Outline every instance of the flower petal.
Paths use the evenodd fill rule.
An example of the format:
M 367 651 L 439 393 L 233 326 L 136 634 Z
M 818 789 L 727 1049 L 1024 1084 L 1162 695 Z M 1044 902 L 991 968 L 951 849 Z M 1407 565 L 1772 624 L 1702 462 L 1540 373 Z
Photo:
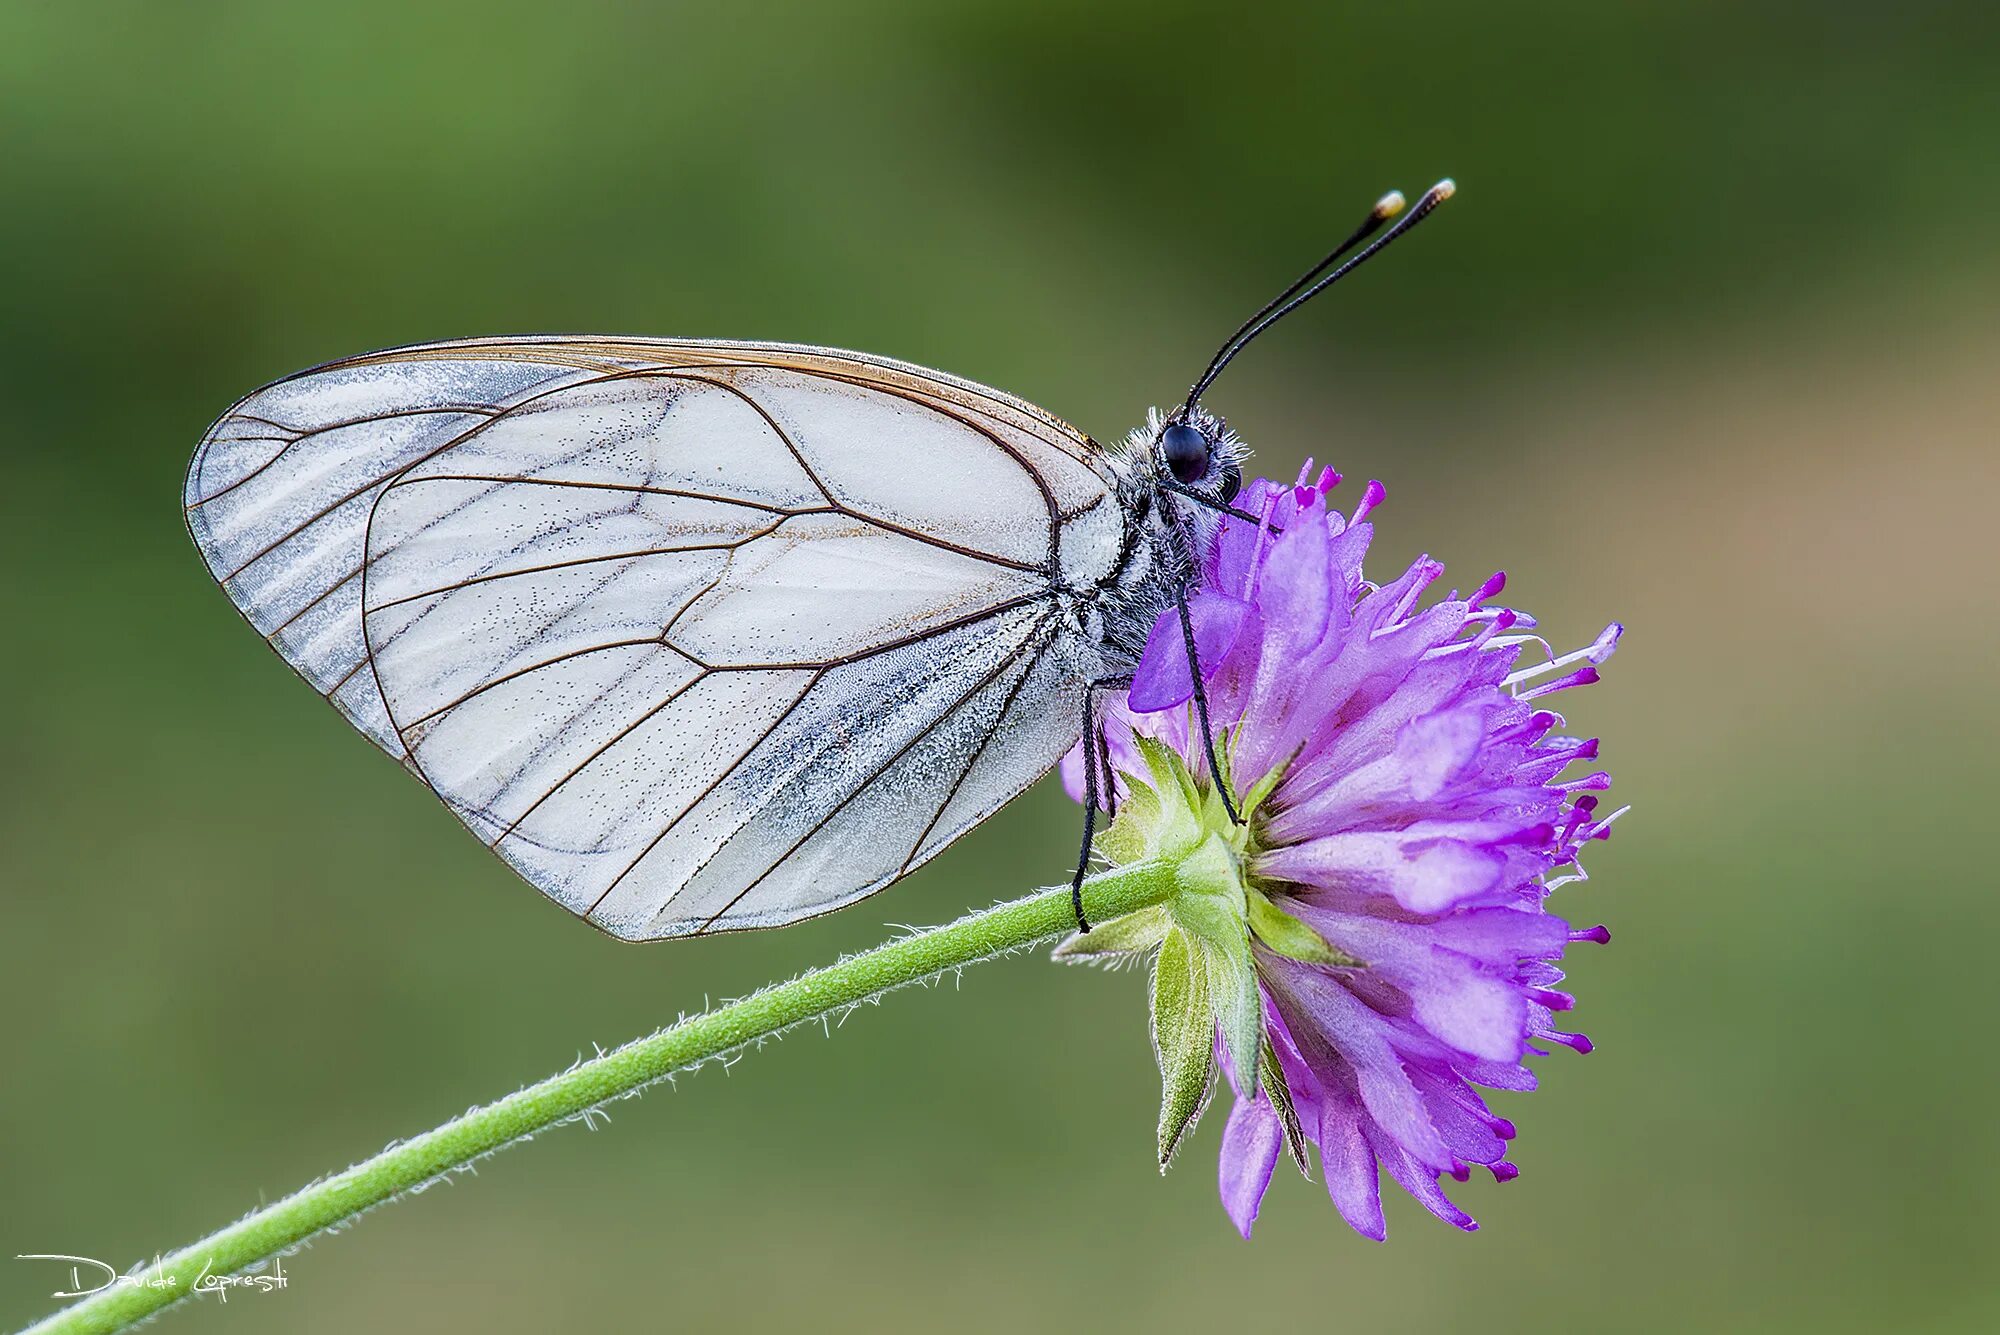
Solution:
M 1148 635 L 1146 646 L 1127 697 L 1127 707 L 1138 714 L 1170 709 L 1189 700 L 1194 693 L 1178 608 L 1170 607 L 1161 613 Z M 1224 661 L 1241 631 L 1250 608 L 1246 602 L 1219 596 L 1202 597 L 1189 605 L 1196 647 L 1206 678 Z
M 1363 1127 L 1368 1142 L 1392 1177 L 1415 1199 L 1438 1218 L 1468 1232 L 1477 1230 L 1478 1224 L 1445 1196 L 1437 1180 L 1438 1174 L 1419 1162 L 1400 1145 L 1392 1141 L 1379 1128 Z
M 1257 602 L 1266 619 L 1294 644 L 1316 643 L 1325 632 L 1333 592 L 1338 586 L 1331 578 L 1330 540 L 1323 512 L 1316 505 L 1303 510 L 1275 543 L 1260 577 Z
M 1413 992 L 1414 1019 L 1446 1043 L 1468 1053 L 1492 1060 L 1516 1062 L 1526 1049 L 1525 1030 L 1529 1005 L 1517 987 L 1470 967 L 1445 967 L 1432 969 L 1426 985 Z M 1442 964 L 1452 953 L 1440 950 L 1434 954 Z
M 1332 974 L 1313 966 L 1299 965 L 1260 953 L 1273 996 L 1287 1015 L 1290 1027 L 1308 1061 L 1317 1068 L 1347 1067 L 1351 1072 L 1363 1106 L 1374 1122 L 1427 1164 L 1442 1170 L 1452 1158 L 1432 1124 L 1422 1099 L 1390 1040 L 1388 1021 L 1361 1002 Z
M 1279 1117 L 1268 1100 L 1237 1098 L 1226 1124 L 1221 1145 L 1219 1173 L 1220 1195 L 1226 1211 L 1244 1238 L 1248 1239 L 1283 1145 L 1283 1130 Z
M 1336 1106 L 1330 1099 L 1322 1110 L 1317 1136 L 1327 1191 L 1343 1219 L 1360 1235 L 1380 1242 L 1386 1238 L 1386 1223 L 1381 1205 L 1379 1171 L 1376 1158 L 1363 1136 L 1360 1111 L 1349 1105 Z
M 1486 735 L 1486 708 L 1482 703 L 1431 712 L 1405 725 L 1398 737 L 1394 754 L 1406 774 L 1411 795 L 1423 801 L 1436 797 L 1449 783 L 1471 765 Z
M 1412 839 L 1407 833 L 1353 832 L 1308 841 L 1265 853 L 1258 866 L 1266 876 L 1307 885 L 1331 884 L 1370 893 L 1387 894 L 1408 909 L 1422 913 L 1437 912 L 1500 889 L 1508 863 L 1505 854 L 1455 838 Z
M 1408 923 L 1367 914 L 1324 910 L 1305 900 L 1287 900 L 1296 907 L 1298 916 L 1339 948 L 1364 960 L 1367 968 L 1355 976 L 1355 983 L 1386 984 L 1408 1000 L 1400 1006 L 1444 1045 L 1476 1057 L 1511 1063 L 1523 1056 L 1531 1014 L 1528 999 L 1516 976 L 1520 956 L 1505 948 L 1480 957 L 1460 952 L 1439 941 L 1437 928 L 1453 920 L 1450 916 L 1437 923 Z M 1518 909 L 1473 910 L 1532 922 L 1534 916 Z M 1560 919 L 1549 919 L 1558 930 L 1545 934 L 1559 941 L 1553 954 L 1567 944 L 1567 932 Z

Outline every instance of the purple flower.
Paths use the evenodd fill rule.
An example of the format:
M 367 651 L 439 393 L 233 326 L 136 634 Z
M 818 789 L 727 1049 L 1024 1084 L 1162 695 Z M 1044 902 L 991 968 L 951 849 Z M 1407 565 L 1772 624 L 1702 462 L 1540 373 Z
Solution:
M 1609 940 L 1603 926 L 1576 931 L 1544 906 L 1552 887 L 1583 876 L 1577 854 L 1621 813 L 1597 814 L 1608 774 L 1564 775 L 1597 755 L 1598 742 L 1562 736 L 1563 718 L 1545 706 L 1556 693 L 1593 682 L 1621 632 L 1614 623 L 1588 648 L 1558 657 L 1524 614 L 1494 604 L 1505 578 L 1422 605 L 1443 567 L 1426 556 L 1386 586 L 1368 582 L 1362 568 L 1382 487 L 1371 482 L 1348 520 L 1325 504 L 1339 477 L 1330 470 L 1290 488 L 1256 481 L 1237 503 L 1267 524 L 1228 520 L 1211 541 L 1192 608 L 1213 726 L 1238 800 L 1257 799 L 1248 830 L 1237 839 L 1249 930 L 1265 1042 L 1263 1071 L 1245 1088 L 1221 1038 L 1215 1056 L 1236 1093 L 1221 1149 L 1220 1193 L 1229 1215 L 1247 1238 L 1279 1156 L 1316 1145 L 1329 1194 L 1348 1224 L 1368 1238 L 1384 1238 L 1379 1168 L 1441 1219 L 1471 1231 L 1477 1225 L 1440 1190 L 1442 1176 L 1464 1181 L 1478 1164 L 1504 1182 L 1518 1173 L 1506 1157 L 1514 1126 L 1488 1109 L 1478 1087 L 1527 1091 L 1536 1083 L 1523 1059 L 1558 1044 L 1588 1053 L 1590 1041 L 1557 1025 L 1572 1004 L 1557 964 L 1571 942 Z M 1125 708 L 1112 708 L 1105 734 L 1121 801 L 1148 774 L 1133 733 L 1168 745 L 1199 783 L 1211 783 L 1188 701 L 1193 691 L 1178 619 L 1171 610 L 1154 629 Z M 1297 951 L 1258 924 L 1278 922 L 1319 946 Z M 1071 793 L 1080 794 L 1080 751 L 1063 762 Z

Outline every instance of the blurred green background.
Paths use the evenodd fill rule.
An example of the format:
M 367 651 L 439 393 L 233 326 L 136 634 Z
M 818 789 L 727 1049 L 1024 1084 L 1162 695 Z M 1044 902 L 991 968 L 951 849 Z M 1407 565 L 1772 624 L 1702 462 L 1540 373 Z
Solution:
M 127 1263 L 676 1013 L 1065 874 L 1074 809 L 1044 786 L 904 885 L 845 913 L 783 932 L 636 949 L 598 936 L 519 883 L 259 645 L 206 578 L 179 521 L 180 471 L 207 422 L 242 392 L 303 365 L 385 344 L 543 330 L 777 338 L 871 349 L 1007 387 L 1106 437 L 1183 389 L 1218 339 L 1387 189 L 1455 175 L 1463 192 L 1417 237 L 1242 358 L 1209 397 L 1281 475 L 1309 453 L 1389 487 L 1377 551 L 1384 568 L 1428 549 L 1472 583 L 1498 564 L 1559 642 L 1580 643 L 1614 615 L 1632 627 L 1605 683 L 1572 703 L 1637 809 L 1558 907 L 1618 937 L 1574 963 L 1593 1055 L 1546 1060 L 1542 1092 L 1499 1102 L 1521 1126 L 1522 1181 L 1454 1191 L 1485 1227 L 1464 1237 L 1396 1199 L 1386 1247 L 1349 1234 L 1318 1187 L 1281 1175 L 1252 1244 L 1235 1237 L 1214 1198 L 1215 1116 L 1164 1182 L 1151 1168 L 1155 1097 L 1140 979 L 1012 959 L 616 1108 L 609 1129 L 563 1131 L 290 1259 L 291 1289 L 173 1313 L 162 1330 L 898 1329 L 1991 1330 L 2000 1325 L 2000 1158 L 1991 1153 L 1995 766 L 1993 536 L 2000 24 L 1991 5 L 924 5 L 131 5 L 0 2 L 0 635 L 0 1325 L 42 1313 L 62 1275 L 12 1254 L 67 1251 Z

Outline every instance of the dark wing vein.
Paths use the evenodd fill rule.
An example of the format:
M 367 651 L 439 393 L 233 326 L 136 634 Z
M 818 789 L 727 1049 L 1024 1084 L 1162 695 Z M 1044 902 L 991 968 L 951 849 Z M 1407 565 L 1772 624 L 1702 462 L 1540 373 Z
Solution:
M 995 718 L 995 725 L 972 751 L 970 757 L 950 785 L 930 818 L 911 846 L 911 850 L 899 868 L 899 875 L 908 872 L 934 829 L 998 733 L 1023 688 L 1032 676 L 1042 654 L 1048 651 L 1045 643 L 1035 650 L 1020 678 L 1009 691 Z
M 1039 491 L 1047 508 L 1051 530 L 1051 547 L 1047 565 L 1052 571 L 1056 565 L 1062 516 L 1052 488 L 1038 470 L 1010 444 L 993 431 L 976 421 L 892 386 L 871 384 L 855 378 L 824 373 L 824 378 L 864 389 L 889 394 L 977 432 L 1012 459 L 1026 474 Z
M 494 838 L 488 841 L 488 846 L 496 849 L 501 842 L 515 834 L 519 826 L 552 797 L 577 778 L 598 759 L 620 744 L 632 733 L 659 715 L 689 690 L 707 679 L 708 673 L 700 672 L 677 687 L 606 741 L 538 796 Z M 635 668 L 598 696 L 578 717 L 596 707 L 604 698 L 627 682 L 638 669 Z M 536 757 L 518 770 L 499 791 L 504 792 L 545 753 L 538 753 Z M 495 819 L 498 813 L 481 811 L 489 819 Z
M 191 511 L 228 495 L 274 466 L 296 445 L 320 435 L 361 425 L 403 418 L 440 415 L 450 416 L 473 415 L 494 419 L 510 410 L 484 406 L 446 406 L 390 411 L 329 423 L 303 430 L 246 414 L 231 414 L 233 420 L 257 422 L 288 434 L 278 437 L 260 436 L 210 437 L 211 442 L 231 444 L 259 441 L 281 441 L 281 449 L 240 478 L 212 494 L 190 503 L 185 508 Z
M 1053 597 L 1051 592 L 1017 596 L 891 640 L 883 641 L 857 652 L 814 661 L 712 665 L 702 661 L 686 649 L 667 640 L 663 641 L 707 671 L 725 672 L 824 669 L 847 665 L 939 635 Z
M 698 929 L 696 934 L 704 933 L 811 838 L 820 832 L 895 764 L 1010 668 L 1022 664 L 1019 655 L 1004 659 L 944 709 L 892 754 L 877 765 L 855 785 L 848 795 L 832 806 L 761 873 L 752 879 Z M 1047 646 L 1041 645 L 1030 652 L 1023 673 L 1023 681 Z M 1048 624 L 1046 618 L 1030 631 L 1028 638 L 1041 634 Z
M 509 659 L 516 659 L 572 617 L 630 571 L 630 566 L 612 572 L 597 583 L 590 593 L 575 600 L 547 620 L 532 634 L 521 638 Z M 367 659 L 372 668 L 376 666 L 377 648 L 369 631 L 370 614 L 363 612 L 362 627 Z M 395 712 L 383 687 L 378 669 L 376 675 L 377 689 L 390 713 L 390 721 L 400 735 L 405 734 L 406 728 L 395 720 Z M 386 647 L 414 627 L 434 609 L 424 609 L 410 624 L 392 633 L 382 647 Z M 366 608 L 366 569 L 363 570 L 363 601 Z
M 451 701 L 410 722 L 402 731 L 414 730 L 494 688 L 541 670 L 596 653 L 625 648 L 649 646 L 665 648 L 686 659 L 686 655 L 655 637 L 611 641 L 574 650 L 507 672 L 477 686 Z
M 345 493 L 299 523 L 226 574 L 218 576 L 219 582 L 226 583 L 353 500 L 376 488 L 386 489 L 414 469 L 465 442 L 497 421 L 527 405 L 568 390 L 627 377 L 618 375 L 608 375 L 596 380 L 581 381 L 534 393 L 447 440 L 386 476 L 373 479 Z M 385 419 L 396 414 L 386 413 L 379 416 Z
M 637 856 L 610 881 L 585 911 L 585 915 L 595 911 L 618 886 L 679 824 L 681 820 L 726 781 L 752 752 L 790 717 L 826 674 L 824 669 L 814 671 L 801 690 L 779 715 L 740 752 L 697 794 L 645 844 Z
M 753 409 L 772 429 L 825 499 L 828 507 L 842 515 L 941 549 L 1002 566 L 1029 572 L 1053 571 L 1056 536 L 1051 537 L 1051 558 L 1046 565 L 1027 563 L 968 548 L 885 519 L 854 510 L 840 500 L 814 470 L 788 432 L 746 391 L 728 382 L 677 371 L 661 371 L 661 376 L 709 385 L 729 391 Z M 963 424 L 978 430 L 1025 469 L 1041 491 L 1050 509 L 1052 529 L 1056 523 L 1054 498 L 1045 481 L 1010 446 L 973 422 Z M 891 390 L 883 391 L 956 420 L 961 420 L 906 394 Z M 864 383 L 827 375 L 823 378 L 868 388 Z
M 480 585 L 525 576 L 581 567 L 615 560 L 636 560 L 650 557 L 714 551 L 733 551 L 773 532 L 783 520 L 732 541 L 649 548 L 614 552 L 480 574 L 433 589 L 408 595 L 369 608 L 372 614 L 426 598 L 449 594 Z
M 757 510 L 782 517 L 840 510 L 838 505 L 831 503 L 825 507 L 781 507 L 724 495 L 632 483 L 597 482 L 536 476 L 509 476 L 478 474 L 427 474 L 420 478 L 402 480 L 400 486 L 439 481 L 482 482 L 611 491 L 705 501 Z M 577 453 L 583 453 L 597 446 L 593 441 Z M 573 462 L 576 456 L 572 455 L 566 462 Z

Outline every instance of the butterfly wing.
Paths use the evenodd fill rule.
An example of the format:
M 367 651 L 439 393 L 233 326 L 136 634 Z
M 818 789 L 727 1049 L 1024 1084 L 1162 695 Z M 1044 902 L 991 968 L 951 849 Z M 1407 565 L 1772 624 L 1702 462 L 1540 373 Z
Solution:
M 793 346 L 607 340 L 494 340 L 406 349 L 336 364 L 260 390 L 212 427 L 188 474 L 189 527 L 216 577 L 254 626 L 359 728 L 418 773 L 482 840 L 558 902 L 620 937 L 643 939 L 788 922 L 851 902 L 902 875 L 1024 789 L 1073 741 L 1092 656 L 1057 595 L 1108 570 L 1118 522 L 1083 436 L 1017 399 L 896 362 Z

